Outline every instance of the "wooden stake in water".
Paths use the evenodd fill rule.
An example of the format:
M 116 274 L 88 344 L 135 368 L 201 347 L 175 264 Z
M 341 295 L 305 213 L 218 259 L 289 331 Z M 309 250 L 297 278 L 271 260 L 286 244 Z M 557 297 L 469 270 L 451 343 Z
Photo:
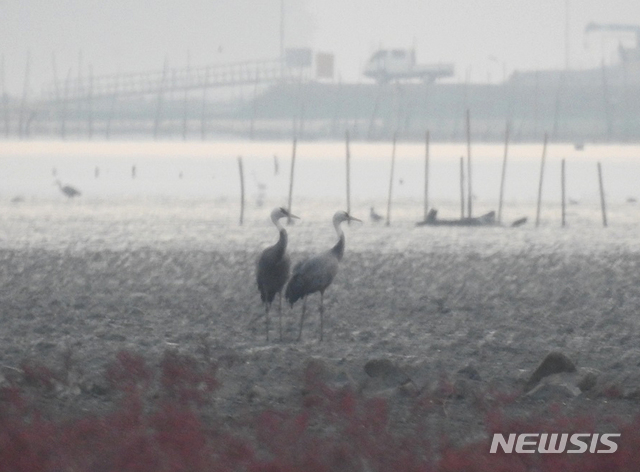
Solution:
M 546 132 L 544 138 L 543 150 L 542 154 L 540 171 L 537 204 L 536 219 L 535 226 L 538 227 L 540 219 L 541 203 L 543 183 L 544 170 L 546 155 L 547 141 L 548 137 Z
M 238 156 L 238 161 L 240 181 L 241 199 L 241 203 L 239 223 L 241 226 L 243 223 L 244 210 L 245 202 L 245 193 L 244 178 L 242 158 L 241 156 Z
M 429 207 L 428 195 L 429 173 L 429 153 L 430 137 L 430 133 L 427 129 L 425 139 L 425 173 L 424 196 L 424 221 L 428 220 L 427 219 Z
M 467 144 L 467 175 L 468 193 L 467 197 L 468 201 L 468 217 L 471 218 L 472 216 L 472 179 L 471 156 L 471 141 L 470 118 L 470 112 L 467 108 L 466 117 L 466 122 Z
M 464 183 L 464 159 L 461 155 L 460 160 L 460 206 L 461 204 L 460 211 L 461 211 L 460 218 L 464 220 L 465 214 L 465 206 Z
M 566 179 L 565 164 L 565 160 L 563 157 L 561 164 L 561 196 L 562 218 L 562 227 L 565 227 L 566 223 L 566 196 L 565 185 Z
M 508 152 L 509 134 L 510 130 L 509 121 L 507 121 L 505 132 L 505 143 L 503 160 L 502 169 L 500 189 L 498 211 L 498 216 L 497 214 L 498 223 L 502 223 L 502 212 L 503 202 L 506 171 Z
M 291 213 L 292 207 L 292 195 L 294 179 L 294 170 L 295 166 L 296 152 L 297 139 L 298 138 L 294 137 L 293 142 L 292 156 L 290 174 L 289 192 L 288 199 L 288 207 L 287 209 L 289 213 Z M 288 217 L 287 224 L 291 224 L 292 220 L 291 217 Z
M 349 134 L 348 129 L 345 133 L 346 153 L 346 202 L 347 208 L 346 206 L 346 210 L 349 215 L 351 211 L 350 202 L 350 153 L 349 138 Z
M 390 177 L 388 198 L 387 209 L 386 226 L 390 226 L 390 218 L 391 208 L 392 192 L 394 175 L 395 157 L 396 149 L 397 133 L 394 133 L 393 139 L 392 150 L 391 166 Z
M 603 223 L 604 228 L 608 226 L 607 222 L 606 207 L 605 196 L 604 191 L 601 162 L 597 163 L 599 182 L 600 196 L 602 215 Z

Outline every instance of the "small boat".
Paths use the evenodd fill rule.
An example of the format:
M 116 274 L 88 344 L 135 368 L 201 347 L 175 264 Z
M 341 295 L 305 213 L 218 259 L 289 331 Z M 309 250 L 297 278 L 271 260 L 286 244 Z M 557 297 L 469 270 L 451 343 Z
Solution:
M 457 219 L 438 219 L 437 214 L 438 210 L 434 209 L 431 209 L 428 214 L 426 220 L 416 223 L 417 226 L 425 226 L 423 225 L 432 226 L 493 226 L 497 225 L 495 214 L 495 211 L 491 211 L 479 217 L 469 217 Z

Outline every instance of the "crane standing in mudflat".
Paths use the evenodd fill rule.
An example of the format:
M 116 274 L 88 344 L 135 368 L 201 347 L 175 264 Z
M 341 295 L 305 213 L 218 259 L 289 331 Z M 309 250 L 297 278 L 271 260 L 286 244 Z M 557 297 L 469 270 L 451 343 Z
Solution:
M 281 224 L 279 220 L 286 217 L 298 219 L 298 217 L 289 213 L 286 209 L 281 207 L 273 210 L 271 214 L 271 220 L 279 232 L 279 238 L 276 244 L 267 248 L 262 252 L 260 257 L 257 262 L 256 275 L 257 284 L 261 295 L 261 299 L 265 307 L 266 325 L 266 339 L 269 340 L 269 313 L 271 305 L 277 293 L 279 296 L 279 323 L 280 339 L 282 339 L 282 291 L 289 277 L 290 269 L 290 258 L 286 252 L 288 237 L 286 230 Z
M 362 221 L 351 216 L 347 212 L 339 211 L 333 215 L 333 225 L 338 236 L 339 240 L 330 250 L 300 262 L 296 264 L 291 279 L 286 287 L 285 297 L 292 307 L 297 300 L 303 298 L 303 304 L 300 322 L 298 340 L 301 339 L 306 307 L 306 300 L 307 296 L 319 291 L 321 295 L 320 306 L 320 341 L 323 340 L 324 309 L 323 302 L 324 292 L 332 282 L 338 271 L 339 265 L 344 253 L 345 245 L 345 236 L 340 224 L 346 221 Z

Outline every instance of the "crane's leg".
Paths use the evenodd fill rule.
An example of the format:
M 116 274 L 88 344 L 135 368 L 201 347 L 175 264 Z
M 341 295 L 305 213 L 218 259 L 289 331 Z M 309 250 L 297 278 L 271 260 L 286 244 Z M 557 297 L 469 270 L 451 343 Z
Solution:
M 280 341 L 282 341 L 282 292 L 280 292 L 279 295 L 279 306 L 278 310 L 279 320 L 279 329 Z
M 300 341 L 301 339 L 303 324 L 305 315 L 306 307 L 306 295 L 303 299 L 302 314 L 301 314 L 299 330 L 299 335 L 297 340 Z
M 320 341 L 323 341 L 323 326 L 324 322 L 323 319 L 324 311 L 323 300 L 324 292 L 321 292 L 320 314 Z
M 269 330 L 270 326 L 269 313 L 271 303 L 267 303 L 269 302 L 265 303 L 265 308 L 266 328 L 266 340 L 269 341 Z

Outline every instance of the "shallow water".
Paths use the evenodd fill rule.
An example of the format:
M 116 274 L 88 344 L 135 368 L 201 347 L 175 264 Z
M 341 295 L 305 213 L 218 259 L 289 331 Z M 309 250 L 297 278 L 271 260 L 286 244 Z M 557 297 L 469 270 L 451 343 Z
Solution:
M 286 205 L 290 167 L 291 142 L 235 142 L 208 143 L 156 142 L 5 142 L 0 151 L 0 244 L 5 248 L 38 248 L 82 250 L 121 249 L 149 246 L 190 249 L 257 251 L 277 238 L 267 216 L 273 206 Z M 351 145 L 352 213 L 365 221 L 347 228 L 348 251 L 399 252 L 453 250 L 487 253 L 536 249 L 547 251 L 599 251 L 638 250 L 640 217 L 637 204 L 627 203 L 627 198 L 636 195 L 640 171 L 640 146 L 588 146 L 581 153 L 566 145 L 552 145 L 548 148 L 540 228 L 533 227 L 542 145 L 519 145 L 510 147 L 503 219 L 506 224 L 525 215 L 530 221 L 522 228 L 416 228 L 413 224 L 423 218 L 424 147 L 416 144 L 398 144 L 390 228 L 368 219 L 370 206 L 385 215 L 391 148 L 390 143 L 355 143 Z M 345 207 L 344 143 L 301 143 L 297 149 L 293 211 L 304 219 L 289 229 L 291 251 L 317 251 L 333 245 L 335 235 L 329 221 L 334 211 Z M 436 144 L 431 148 L 430 205 L 438 209 L 441 218 L 459 217 L 459 156 L 466 155 L 465 145 Z M 473 146 L 474 215 L 496 209 L 503 148 L 497 145 Z M 567 196 L 578 203 L 567 207 L 567 228 L 560 228 L 559 188 L 559 158 L 567 157 Z M 602 227 L 595 162 L 603 161 L 609 228 Z M 246 187 L 246 206 L 243 227 L 239 226 L 240 196 L 237 156 L 243 155 Z M 84 195 L 73 201 L 66 200 L 55 184 L 56 178 L 81 190 Z M 274 155 L 278 156 L 279 173 L 275 174 Z M 136 169 L 136 178 L 131 175 L 133 165 Z M 24 201 L 10 201 L 17 196 Z

